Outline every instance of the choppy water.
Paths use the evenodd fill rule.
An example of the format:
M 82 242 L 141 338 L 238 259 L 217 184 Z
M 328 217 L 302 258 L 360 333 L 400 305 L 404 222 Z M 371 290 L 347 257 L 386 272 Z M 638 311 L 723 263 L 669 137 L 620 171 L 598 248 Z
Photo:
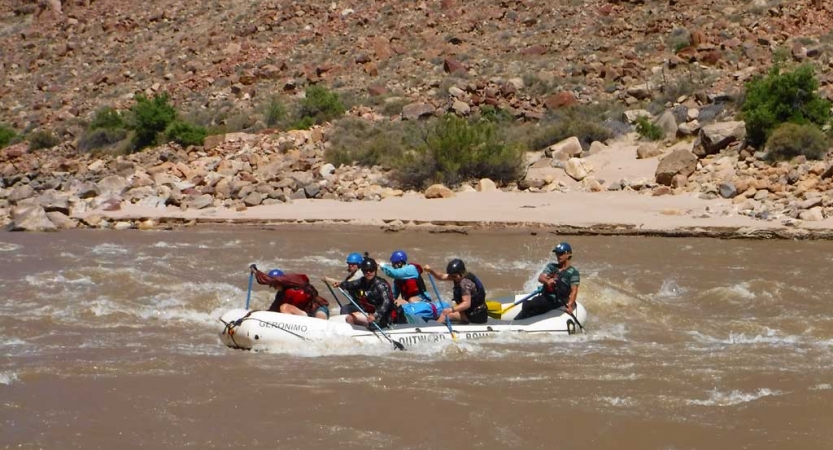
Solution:
M 120 232 L 82 231 L 51 234 L 0 234 L 0 448 L 121 449 L 139 448 L 360 449 L 512 448 L 677 449 L 699 448 L 828 449 L 833 439 L 833 320 L 831 316 L 833 243 L 594 237 L 570 237 L 582 278 L 580 298 L 590 312 L 587 335 L 564 337 L 504 336 L 491 341 L 447 342 L 394 353 L 387 345 L 316 344 L 303 348 L 273 348 L 267 353 L 233 351 L 222 346 L 217 337 L 221 312 L 245 304 L 248 264 L 306 272 L 313 278 L 341 275 L 346 253 L 366 250 L 382 258 L 403 247 L 414 261 L 442 267 L 450 257 L 462 257 L 495 297 L 529 290 L 558 237 L 549 235 L 386 233 L 368 230 L 241 230 L 229 229 L 175 232 Z M 255 289 L 253 306 L 266 307 L 271 299 L 267 289 Z

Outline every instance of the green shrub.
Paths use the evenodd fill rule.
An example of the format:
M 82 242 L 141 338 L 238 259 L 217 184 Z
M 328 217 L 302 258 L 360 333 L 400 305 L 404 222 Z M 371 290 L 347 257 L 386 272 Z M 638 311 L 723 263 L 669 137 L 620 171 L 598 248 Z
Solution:
M 781 124 L 787 122 L 799 124 L 812 123 L 822 128 L 830 119 L 830 103 L 817 95 L 818 83 L 814 75 L 812 66 L 804 65 L 791 72 L 781 73 L 775 66 L 766 77 L 754 79 L 746 84 L 745 99 L 742 106 L 742 118 L 746 121 L 747 138 L 749 142 L 758 147 L 765 143 L 773 130 Z
M 396 177 L 402 186 L 408 188 L 422 188 L 434 182 L 441 182 L 453 187 L 466 180 L 486 177 L 502 184 L 518 180 L 522 173 L 525 152 L 522 146 L 506 144 L 502 131 L 493 123 L 483 120 L 479 120 L 470 122 L 452 115 L 448 115 L 433 123 L 426 131 L 423 146 L 405 152 L 396 165 Z
M 0 149 L 8 146 L 11 142 L 16 136 L 16 132 L 11 128 L 4 124 L 0 124 Z
M 815 124 L 801 124 L 785 123 L 773 131 L 766 144 L 768 151 L 767 158 L 772 161 L 788 160 L 800 155 L 804 155 L 809 159 L 817 160 L 822 159 L 829 147 L 829 139 Z
M 387 121 L 377 122 L 371 122 L 355 117 L 347 117 L 334 123 L 334 128 L 330 139 L 331 145 L 325 152 L 325 159 L 337 167 L 342 164 L 350 165 L 355 164 L 366 166 L 380 165 L 386 167 L 392 167 L 399 158 L 408 150 L 419 146 L 423 143 L 421 130 L 418 125 L 413 122 L 391 122 Z
M 113 108 L 109 107 L 105 107 L 96 111 L 95 115 L 88 128 L 89 130 L 106 129 L 114 129 L 125 128 L 125 124 L 124 120 L 119 112 Z
M 513 116 L 507 110 L 499 108 L 489 105 L 485 105 L 480 108 L 480 117 L 485 120 L 496 123 L 501 123 L 510 122 L 514 120 Z
M 177 114 L 175 109 L 169 102 L 169 98 L 167 94 L 161 94 L 149 99 L 143 95 L 136 96 L 136 103 L 130 110 L 133 114 L 133 122 L 132 126 L 135 131 L 134 142 L 135 150 L 140 150 L 157 142 L 157 137 L 159 133 L 163 133 L 168 126 L 176 119 Z
M 207 130 L 203 127 L 186 122 L 177 120 L 171 123 L 165 131 L 167 139 L 175 142 L 183 146 L 187 146 L 191 145 L 198 146 L 203 145 L 204 140 L 207 135 Z
M 311 127 L 316 123 L 314 118 L 308 116 L 301 118 L 294 122 L 290 127 L 290 129 L 301 130 L 309 129 Z
M 637 118 L 636 127 L 636 131 L 642 137 L 652 141 L 657 141 L 663 139 L 665 136 L 665 131 L 658 125 L 652 122 L 646 116 L 641 116 Z
M 287 113 L 286 107 L 284 105 L 278 98 L 273 98 L 264 106 L 264 118 L 265 124 L 269 127 L 275 127 L 282 123 L 286 119 Z
M 79 150 L 84 151 L 90 151 L 110 146 L 124 140 L 127 136 L 127 131 L 122 128 L 116 128 L 112 129 L 104 128 L 99 128 L 85 132 L 79 142 Z
M 60 139 L 50 131 L 44 130 L 40 130 L 30 134 L 27 138 L 29 145 L 29 150 L 33 151 L 41 149 L 54 147 L 60 143 Z
M 299 119 L 298 124 L 311 124 L 303 128 L 308 128 L 313 124 L 320 124 L 332 120 L 341 116 L 345 113 L 345 108 L 340 99 L 338 93 L 329 91 L 328 89 L 322 86 L 310 86 L 305 91 L 305 98 L 300 102 L 298 114 Z

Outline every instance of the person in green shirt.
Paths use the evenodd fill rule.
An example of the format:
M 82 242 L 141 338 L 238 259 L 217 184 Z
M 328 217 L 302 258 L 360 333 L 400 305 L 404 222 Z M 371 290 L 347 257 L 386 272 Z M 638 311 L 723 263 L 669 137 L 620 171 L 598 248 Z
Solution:
M 574 314 L 575 306 L 580 283 L 580 275 L 578 269 L 571 265 L 572 249 L 569 243 L 561 242 L 552 250 L 556 257 L 556 262 L 549 262 L 537 279 L 543 286 L 542 293 L 524 302 L 521 310 L 513 320 L 521 320 L 548 312 L 554 309 L 563 307 L 570 315 Z

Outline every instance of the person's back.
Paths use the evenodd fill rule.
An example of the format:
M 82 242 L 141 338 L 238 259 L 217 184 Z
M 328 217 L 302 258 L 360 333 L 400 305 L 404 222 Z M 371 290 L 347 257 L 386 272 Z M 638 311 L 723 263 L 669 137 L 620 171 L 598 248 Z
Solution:
M 404 251 L 398 250 L 392 253 L 390 260 L 392 266 L 381 266 L 383 272 L 394 280 L 393 287 L 393 296 L 398 304 L 409 302 L 413 302 L 432 301 L 427 292 L 424 281 L 422 277 L 423 270 L 421 266 L 407 261 L 407 255 Z M 400 296 L 402 301 L 397 300 Z
M 268 273 L 260 272 L 253 264 L 251 271 L 256 275 L 257 283 L 271 286 L 277 290 L 275 298 L 270 306 L 269 311 L 320 318 L 326 320 L 329 316 L 329 302 L 318 294 L 317 289 L 311 285 L 308 275 L 293 273 L 287 274 L 275 268 Z

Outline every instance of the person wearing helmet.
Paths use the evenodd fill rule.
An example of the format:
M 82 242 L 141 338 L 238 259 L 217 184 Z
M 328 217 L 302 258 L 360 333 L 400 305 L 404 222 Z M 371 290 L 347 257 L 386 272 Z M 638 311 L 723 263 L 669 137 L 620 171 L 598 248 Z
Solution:
M 393 297 L 397 305 L 400 306 L 406 303 L 431 302 L 432 300 L 428 294 L 424 281 L 422 277 L 423 269 L 420 265 L 413 263 L 408 263 L 408 258 L 406 253 L 402 250 L 398 250 L 393 252 L 390 258 L 391 266 L 382 265 L 381 268 L 385 275 L 393 278 Z
M 477 276 L 467 271 L 464 262 L 459 259 L 452 259 L 447 266 L 446 273 L 438 273 L 429 266 L 425 265 L 425 269 L 439 280 L 453 281 L 454 285 L 453 292 L 453 306 L 443 309 L 436 321 L 444 322 L 447 317 L 454 322 L 482 324 L 487 322 L 488 318 L 486 302 L 486 291 L 484 286 Z
M 353 281 L 363 279 L 363 274 L 360 268 L 362 262 L 367 254 L 363 255 L 357 252 L 352 252 L 346 257 L 347 271 L 347 275 L 344 279 L 344 281 Z M 348 303 L 341 306 L 340 314 L 344 315 L 358 312 L 358 309 L 352 303 Z M 347 290 L 348 293 L 355 298 L 359 297 L 359 292 Z
M 352 281 L 334 281 L 333 287 L 345 289 L 367 315 L 367 317 L 359 311 L 350 313 L 346 318 L 346 323 L 371 327 L 371 322 L 375 322 L 379 327 L 387 327 L 390 322 L 394 302 L 390 285 L 384 278 L 377 276 L 378 265 L 374 259 L 365 257 L 359 267 L 363 274 L 363 278 Z
M 557 261 L 548 263 L 537 279 L 544 287 L 540 294 L 524 302 L 521 310 L 514 320 L 519 320 L 546 313 L 554 309 L 564 307 L 568 313 L 573 314 L 580 283 L 580 273 L 571 263 L 572 249 L 569 243 L 562 242 L 555 246 L 552 251 Z
M 277 291 L 274 299 L 268 310 L 274 312 L 306 316 L 327 320 L 329 316 L 329 302 L 318 294 L 316 288 L 311 285 L 308 276 L 304 274 L 286 274 L 278 269 L 273 269 L 266 273 L 259 271 L 253 263 L 249 270 L 254 274 L 258 284 L 269 285 Z

